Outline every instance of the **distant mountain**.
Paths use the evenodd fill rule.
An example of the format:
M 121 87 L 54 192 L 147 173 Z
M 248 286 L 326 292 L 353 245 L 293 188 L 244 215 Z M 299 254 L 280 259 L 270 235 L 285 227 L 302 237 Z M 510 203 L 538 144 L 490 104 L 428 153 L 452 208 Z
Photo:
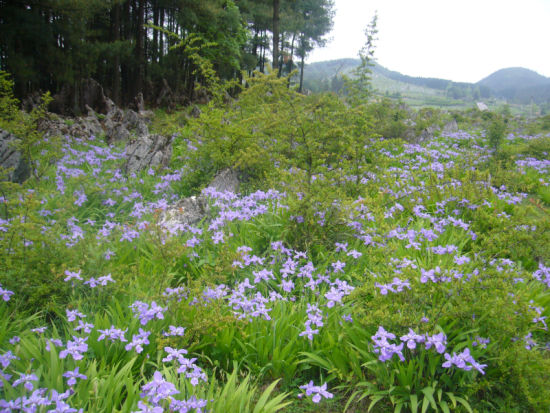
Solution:
M 412 77 L 388 69 L 376 63 L 372 68 L 372 85 L 376 91 L 389 97 L 400 98 L 412 106 L 424 106 L 455 107 L 484 98 L 489 98 L 491 94 L 488 88 L 467 83 L 459 83 L 448 80 L 433 78 Z M 360 60 L 348 58 L 314 63 L 307 65 L 304 71 L 304 85 L 307 89 L 317 92 L 330 90 L 337 91 L 343 86 L 342 75 L 353 75 L 353 70 L 360 64 Z
M 509 68 L 498 70 L 476 84 L 490 88 L 496 96 L 508 99 L 519 103 L 542 102 L 550 101 L 550 79 L 528 69 L 518 67 L 516 68 Z
M 317 62 L 305 65 L 304 74 L 306 80 L 312 80 L 316 81 L 329 80 L 336 76 L 344 74 L 348 74 L 356 67 L 360 64 L 360 59 L 346 58 L 344 59 L 340 59 L 327 61 Z
M 422 93 L 432 96 L 437 95 L 456 100 L 476 100 L 494 98 L 501 98 L 513 103 L 528 104 L 532 102 L 539 103 L 550 103 L 550 79 L 540 75 L 531 70 L 522 68 L 514 68 L 502 69 L 476 83 L 454 82 L 447 79 L 415 77 L 405 75 L 376 64 L 373 68 L 373 83 L 376 89 L 384 93 L 407 89 L 414 86 L 413 91 L 418 94 L 421 88 Z M 343 74 L 351 74 L 354 68 L 360 64 L 360 60 L 348 58 L 314 63 L 306 65 L 304 72 L 306 88 L 316 91 L 325 90 L 333 90 L 341 83 L 337 80 Z

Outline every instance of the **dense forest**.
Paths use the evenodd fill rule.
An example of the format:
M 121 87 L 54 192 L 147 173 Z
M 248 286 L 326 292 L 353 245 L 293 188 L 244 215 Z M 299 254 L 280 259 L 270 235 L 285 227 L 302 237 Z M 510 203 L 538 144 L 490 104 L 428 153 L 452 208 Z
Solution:
M 107 95 L 120 105 L 129 105 L 140 92 L 150 103 L 156 103 L 163 86 L 173 89 L 182 103 L 197 98 L 197 85 L 204 81 L 204 75 L 199 69 L 202 61 L 208 61 L 219 78 L 227 80 L 240 79 L 242 71 L 256 71 L 265 72 L 267 65 L 274 66 L 282 73 L 287 73 L 297 67 L 295 61 L 303 67 L 304 59 L 315 46 L 324 43 L 324 37 L 332 28 L 333 6 L 332 0 L 113 0 L 109 1 L 87 0 L 46 0 L 42 1 L 0 1 L 0 69 L 14 75 L 16 96 L 22 98 L 35 91 L 58 93 L 65 88 L 65 92 L 78 97 L 83 79 L 93 78 L 103 85 Z

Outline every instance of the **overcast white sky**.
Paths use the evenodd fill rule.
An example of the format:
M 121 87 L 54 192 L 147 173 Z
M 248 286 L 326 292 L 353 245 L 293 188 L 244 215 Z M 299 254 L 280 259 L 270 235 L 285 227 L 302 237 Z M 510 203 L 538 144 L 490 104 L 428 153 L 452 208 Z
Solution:
M 329 35 L 332 39 L 325 48 L 317 48 L 308 56 L 307 63 L 356 56 L 365 41 L 364 29 L 378 10 L 378 39 L 375 57 L 381 65 L 411 76 L 436 77 L 457 81 L 476 82 L 499 69 L 519 66 L 531 69 L 550 78 L 550 0 L 335 0 L 336 13 L 333 32 Z

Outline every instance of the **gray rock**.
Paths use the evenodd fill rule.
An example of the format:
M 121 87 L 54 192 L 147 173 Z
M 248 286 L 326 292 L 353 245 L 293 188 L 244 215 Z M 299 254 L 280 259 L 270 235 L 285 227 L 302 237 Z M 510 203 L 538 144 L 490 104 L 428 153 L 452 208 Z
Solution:
M 409 142 L 413 142 L 416 141 L 417 135 L 416 137 L 416 132 L 414 128 L 409 126 L 406 129 L 403 133 L 402 137 L 405 141 Z
M 66 84 L 63 86 L 60 92 L 53 96 L 53 99 L 49 107 L 49 110 L 60 115 L 73 116 L 81 114 L 86 112 L 86 107 L 91 107 L 96 112 L 104 114 L 108 113 L 111 106 L 112 102 L 109 98 L 105 96 L 103 88 L 98 82 L 93 79 L 89 78 L 81 81 L 76 87 Z
M 109 143 L 128 140 L 132 134 L 138 137 L 146 136 L 150 134 L 146 122 L 146 118 L 131 110 L 124 111 L 117 107 L 113 104 L 109 111 L 106 115 L 103 124 L 106 138 Z
M 29 112 L 39 107 L 42 102 L 42 98 L 43 92 L 41 91 L 37 91 L 30 93 L 26 98 L 22 100 L 21 104 L 24 111 Z
M 175 229 L 187 225 L 191 225 L 199 221 L 208 216 L 209 212 L 209 207 L 206 195 L 200 195 L 182 199 L 167 209 L 160 215 L 159 220 L 160 225 L 168 229 Z M 223 170 L 217 174 L 208 187 L 213 188 L 219 192 L 230 191 L 236 193 L 239 187 L 239 183 L 238 176 L 236 172 L 228 168 Z
M 206 89 L 204 88 L 198 88 L 193 91 L 193 101 L 198 102 L 196 103 L 204 105 L 208 103 L 210 99 L 210 97 Z
M 70 134 L 70 128 L 68 124 L 62 119 L 53 114 L 49 116 L 39 120 L 38 125 L 38 131 L 43 133 L 45 137 L 58 136 L 64 136 Z
M 143 94 L 142 92 L 139 92 L 137 96 L 136 96 L 134 100 L 135 106 L 138 112 L 140 113 L 144 111 L 145 111 L 145 106 Z
M 483 102 L 476 102 L 476 106 L 479 111 L 488 111 L 489 109 L 487 105 Z
M 105 117 L 103 122 L 103 126 L 105 133 L 106 141 L 110 143 L 128 140 L 130 136 L 130 132 L 126 129 L 122 123 L 124 118 L 124 112 L 119 108 L 113 105 L 107 113 Z
M 49 111 L 57 114 L 64 115 L 70 115 L 74 114 L 77 109 L 75 103 L 75 99 L 74 90 L 67 84 L 65 84 L 58 93 L 52 96 L 52 101 L 49 106 Z
M 202 196 L 194 196 L 182 199 L 161 213 L 159 219 L 159 224 L 169 230 L 188 225 L 192 225 L 203 219 L 208 213 L 208 204 L 206 198 Z
M 4 130 L 0 129 L 0 169 L 8 169 L 7 178 L 10 181 L 18 183 L 23 183 L 30 175 L 30 168 L 28 162 L 23 157 L 20 151 L 17 150 L 15 146 L 19 139 L 15 136 Z
M 71 129 L 71 135 L 74 136 L 84 137 L 88 138 L 92 136 L 100 136 L 104 133 L 103 128 L 101 124 L 98 119 L 97 115 L 93 109 L 86 104 L 87 113 L 88 113 L 86 117 L 78 118 L 76 119 L 75 123 Z
M 424 141 L 433 139 L 434 135 L 440 129 L 432 125 L 430 126 L 429 126 L 423 130 L 419 137 L 419 141 Z
M 211 182 L 208 187 L 212 188 L 219 192 L 223 192 L 227 191 L 237 193 L 239 189 L 240 184 L 239 180 L 238 175 L 234 170 L 227 168 L 218 173 Z
M 190 112 L 190 116 L 194 118 L 199 118 L 202 113 L 198 106 L 194 105 Z
M 92 135 L 96 137 L 101 136 L 104 132 L 103 128 L 97 118 L 93 117 L 86 117 L 88 118 L 83 118 L 81 122 L 83 130 L 84 130 L 87 135 L 92 136 Z
M 133 173 L 146 168 L 157 166 L 166 166 L 170 161 L 172 153 L 171 138 L 158 135 L 148 135 L 144 136 L 141 136 L 129 143 L 126 149 L 126 154 L 127 160 L 125 169 L 127 173 Z
M 109 110 L 110 102 L 109 104 L 110 99 L 105 96 L 103 88 L 98 82 L 90 78 L 82 80 L 80 87 L 80 100 L 79 104 L 81 113 L 85 112 L 86 107 L 91 107 L 97 112 L 105 114 Z
M 123 126 L 130 131 L 134 131 L 137 136 L 144 136 L 149 134 L 148 128 L 144 120 L 139 114 L 132 110 L 127 110 L 124 114 L 122 122 Z
M 52 114 L 40 122 L 39 130 L 47 136 L 71 136 L 83 138 L 97 137 L 103 135 L 107 143 L 124 142 L 129 142 L 133 136 L 138 138 L 129 144 L 129 156 L 128 169 L 133 172 L 148 166 L 163 165 L 169 162 L 171 155 L 171 151 L 168 147 L 170 143 L 165 138 L 157 136 L 150 136 L 147 124 L 152 116 L 152 112 L 146 111 L 140 114 L 132 110 L 124 111 L 116 106 L 110 99 L 105 99 L 107 114 L 100 117 L 90 105 L 84 106 L 88 115 L 84 117 L 64 118 Z
M 456 120 L 453 119 L 451 122 L 446 123 L 443 129 L 443 133 L 449 134 L 458 132 L 459 129 Z
M 166 79 L 162 78 L 162 86 L 161 90 L 158 95 L 156 101 L 157 106 L 165 106 L 171 108 L 174 104 L 174 94 L 168 83 Z
M 130 136 L 130 132 L 120 123 L 110 120 L 106 120 L 104 124 L 105 133 L 106 141 L 110 144 L 116 142 L 125 141 L 129 140 Z

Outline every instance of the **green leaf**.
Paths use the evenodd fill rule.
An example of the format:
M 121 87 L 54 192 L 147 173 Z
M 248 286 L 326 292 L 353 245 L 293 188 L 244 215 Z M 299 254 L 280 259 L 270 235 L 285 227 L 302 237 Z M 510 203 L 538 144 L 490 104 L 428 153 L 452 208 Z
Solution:
M 434 390 L 433 388 L 428 386 L 429 387 L 426 387 L 421 390 L 424 394 L 425 396 L 424 401 L 427 400 L 428 400 L 434 410 L 437 410 L 437 405 L 433 396 Z
M 302 352 L 299 354 L 307 356 L 307 358 L 303 360 L 300 361 L 300 363 L 309 363 L 313 362 L 320 367 L 321 367 L 329 371 L 332 367 L 330 363 L 316 354 L 308 352 Z
M 470 405 L 467 400 L 461 397 L 459 397 L 455 396 L 455 398 L 459 403 L 463 405 L 463 406 L 468 412 L 473 413 L 473 411 Z
M 453 408 L 456 408 L 457 404 L 457 401 L 453 393 L 449 392 L 446 392 L 446 394 L 451 401 L 453 405 Z
M 426 412 L 429 406 L 429 400 L 427 398 L 423 398 L 422 407 L 422 408 L 421 412 L 424 413 Z
M 418 396 L 415 394 L 411 394 L 410 397 L 411 411 L 412 413 L 416 413 L 418 409 Z
M 372 397 L 371 402 L 367 411 L 368 412 L 372 411 L 371 410 L 376 404 L 377 403 L 385 397 L 384 395 L 378 395 L 380 396 L 376 396 Z

